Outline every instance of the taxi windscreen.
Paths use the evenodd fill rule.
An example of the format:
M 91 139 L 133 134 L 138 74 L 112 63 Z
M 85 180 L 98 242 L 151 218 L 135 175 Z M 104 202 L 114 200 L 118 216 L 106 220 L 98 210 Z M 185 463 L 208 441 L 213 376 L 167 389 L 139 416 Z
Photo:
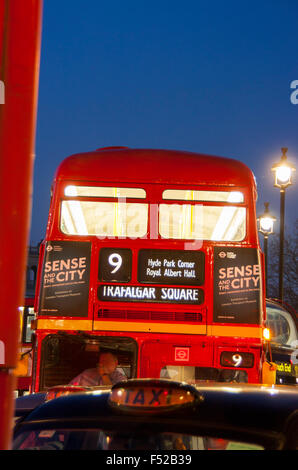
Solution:
M 15 440 L 13 446 L 13 450 L 123 450 L 162 450 L 166 451 L 177 450 L 265 450 L 262 446 L 255 444 L 233 441 L 216 437 L 200 436 L 188 434 L 184 434 L 169 432 L 150 432 L 136 431 L 132 432 L 126 431 L 109 431 L 101 429 L 81 429 L 77 430 L 57 429 L 40 429 L 21 433 Z

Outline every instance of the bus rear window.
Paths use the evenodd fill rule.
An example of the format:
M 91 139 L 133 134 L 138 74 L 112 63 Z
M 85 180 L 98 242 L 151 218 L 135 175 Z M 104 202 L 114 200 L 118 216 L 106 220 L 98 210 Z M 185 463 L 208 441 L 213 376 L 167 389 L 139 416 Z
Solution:
M 115 237 L 113 236 L 124 237 L 139 238 L 147 235 L 148 215 L 148 204 L 138 203 L 127 203 L 109 202 L 68 200 L 70 201 L 62 201 L 61 208 L 61 216 L 60 227 L 63 233 L 70 235 L 92 235 L 104 237 Z
M 159 208 L 159 233 L 163 238 L 172 239 L 195 239 L 219 241 L 240 241 L 245 238 L 246 230 L 246 210 L 244 207 L 230 206 L 210 206 L 183 204 L 161 204 Z

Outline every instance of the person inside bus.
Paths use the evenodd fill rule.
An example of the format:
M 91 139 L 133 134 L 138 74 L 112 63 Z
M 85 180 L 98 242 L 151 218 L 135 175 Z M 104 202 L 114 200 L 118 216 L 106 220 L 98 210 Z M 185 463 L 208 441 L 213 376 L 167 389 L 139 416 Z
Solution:
M 68 383 L 71 385 L 94 386 L 103 385 L 113 385 L 119 381 L 128 380 L 124 373 L 122 369 L 118 368 L 118 360 L 115 354 L 108 352 L 101 352 L 99 356 L 99 360 L 98 364 L 96 368 L 87 369 L 78 375 Z

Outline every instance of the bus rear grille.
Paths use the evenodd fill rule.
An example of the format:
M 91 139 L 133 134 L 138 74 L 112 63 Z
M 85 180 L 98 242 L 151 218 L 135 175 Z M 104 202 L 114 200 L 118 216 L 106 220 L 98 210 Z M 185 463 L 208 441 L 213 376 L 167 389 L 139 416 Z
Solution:
M 131 320 L 148 320 L 159 321 L 198 322 L 202 322 L 202 314 L 198 312 L 176 312 L 154 311 L 141 311 L 129 310 L 99 309 L 97 314 L 98 319 L 108 319 Z

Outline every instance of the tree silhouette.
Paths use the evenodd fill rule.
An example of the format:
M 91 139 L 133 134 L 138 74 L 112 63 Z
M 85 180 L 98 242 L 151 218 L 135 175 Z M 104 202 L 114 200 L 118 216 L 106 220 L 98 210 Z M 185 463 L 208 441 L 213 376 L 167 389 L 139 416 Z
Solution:
M 298 298 L 297 291 L 298 269 L 297 259 L 298 247 L 298 218 L 291 229 L 285 228 L 284 253 L 284 301 L 298 311 Z M 278 298 L 279 293 L 278 289 L 279 285 L 279 234 L 274 234 L 268 238 L 268 281 L 267 279 L 268 287 L 266 296 L 272 298 Z

